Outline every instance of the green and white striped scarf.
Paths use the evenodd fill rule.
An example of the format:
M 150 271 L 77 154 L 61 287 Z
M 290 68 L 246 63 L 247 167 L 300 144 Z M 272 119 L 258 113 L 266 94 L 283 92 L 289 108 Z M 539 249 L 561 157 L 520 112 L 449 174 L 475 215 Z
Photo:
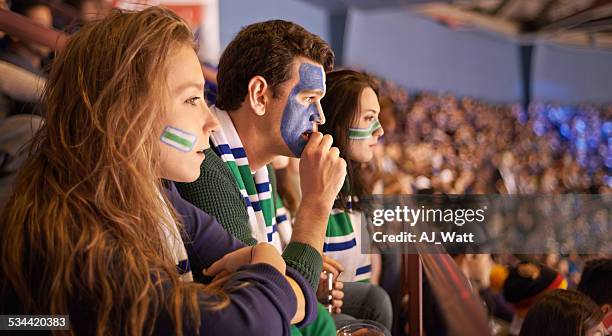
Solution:
M 173 259 L 173 261 L 177 268 L 177 271 L 181 280 L 187 282 L 193 282 L 193 277 L 190 266 L 186 249 L 175 220 L 173 218 L 161 193 L 159 195 L 164 205 L 165 218 L 162 221 L 161 225 L 163 237 L 166 243 L 166 247 L 168 252 Z
M 276 205 L 273 199 L 272 189 L 266 165 L 254 172 L 251 171 L 245 151 L 231 119 L 226 111 L 220 110 L 213 105 L 210 110 L 218 119 L 221 127 L 211 135 L 212 142 L 220 156 L 230 169 L 240 189 L 246 205 L 253 237 L 259 242 L 267 242 L 272 244 L 281 252 L 282 246 L 279 230 L 279 225 L 284 227 L 280 231 L 285 232 L 290 231 L 290 223 L 285 216 L 276 217 Z M 283 241 L 288 240 L 283 237 Z
M 349 197 L 346 211 L 341 209 L 333 208 L 329 218 L 323 249 L 324 254 L 336 260 L 342 264 L 345 270 L 340 276 L 339 280 L 347 282 L 360 281 L 369 281 L 371 274 L 371 258 L 369 254 L 362 254 L 361 249 L 360 220 L 360 213 L 352 210 L 352 197 Z
M 326 233 L 325 241 L 323 250 L 324 254 L 340 262 L 345 267 L 345 272 L 340 276 L 340 280 L 345 281 L 369 281 L 371 274 L 371 259 L 370 254 L 361 254 L 360 214 L 356 212 L 352 211 L 352 197 L 349 196 L 347 207 L 347 211 L 334 208 L 331 212 Z M 380 122 L 376 119 L 366 128 L 349 128 L 349 139 L 354 140 L 363 140 L 370 139 L 373 133 L 381 127 Z M 350 188 L 350 184 L 347 178 L 344 188 Z

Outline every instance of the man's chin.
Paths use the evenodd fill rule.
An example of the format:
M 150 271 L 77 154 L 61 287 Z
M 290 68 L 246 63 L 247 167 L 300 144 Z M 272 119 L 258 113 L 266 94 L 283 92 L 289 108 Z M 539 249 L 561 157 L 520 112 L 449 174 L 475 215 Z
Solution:
M 293 156 L 299 158 L 301 157 L 304 150 L 308 142 L 308 140 L 306 140 L 300 139 L 300 142 L 299 142 L 295 152 Z
M 307 143 L 307 142 L 301 139 L 298 140 L 300 141 L 296 141 L 296 144 L 291 146 L 285 143 L 283 147 L 283 153 L 279 153 L 279 155 L 288 156 L 286 157 L 300 158 L 305 147 Z

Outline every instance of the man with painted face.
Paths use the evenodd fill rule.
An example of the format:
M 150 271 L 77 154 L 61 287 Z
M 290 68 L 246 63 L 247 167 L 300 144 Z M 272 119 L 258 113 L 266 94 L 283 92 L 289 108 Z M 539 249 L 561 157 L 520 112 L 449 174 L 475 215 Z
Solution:
M 251 24 L 240 31 L 221 56 L 218 75 L 218 95 L 216 103 L 211 109 L 218 119 L 221 127 L 211 136 L 211 149 L 207 150 L 199 179 L 192 183 L 179 183 L 177 187 L 182 196 L 196 206 L 214 216 L 233 235 L 250 246 L 260 242 L 269 242 L 282 251 L 286 264 L 294 268 L 310 281 L 313 289 L 317 288 L 322 269 L 322 248 L 329 214 L 336 196 L 342 187 L 346 173 L 346 162 L 340 158 L 338 149 L 332 147 L 332 137 L 317 132 L 317 127 L 326 121 L 319 102 L 325 93 L 325 72 L 332 69 L 334 55 L 328 44 L 296 24 L 280 20 Z M 276 217 L 274 179 L 267 165 L 278 155 L 283 156 L 300 157 L 300 174 L 302 201 L 297 211 L 290 240 L 283 250 L 280 237 L 283 227 L 291 224 Z M 320 323 L 307 333 L 317 335 L 336 334 L 330 315 L 319 306 Z
M 322 120 L 323 114 L 320 104 L 318 100 L 325 94 L 325 74 L 322 66 L 310 63 L 306 60 L 300 60 L 302 61 L 299 65 L 299 74 L 298 81 L 289 94 L 285 108 L 283 112 L 280 131 L 284 141 L 294 156 L 299 157 L 308 141 L 308 135 L 313 132 L 313 128 L 320 123 L 325 122 Z

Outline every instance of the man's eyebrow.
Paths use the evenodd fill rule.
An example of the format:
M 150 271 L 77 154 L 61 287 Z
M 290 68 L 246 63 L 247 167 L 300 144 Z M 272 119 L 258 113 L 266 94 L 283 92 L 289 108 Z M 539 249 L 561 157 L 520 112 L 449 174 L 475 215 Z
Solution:
M 305 89 L 299 92 L 302 94 L 324 94 L 324 91 L 320 89 Z
M 203 90 L 204 86 L 204 83 L 200 82 L 189 82 L 179 85 L 175 90 L 174 89 L 175 93 L 179 93 L 189 88 L 194 88 L 198 90 Z

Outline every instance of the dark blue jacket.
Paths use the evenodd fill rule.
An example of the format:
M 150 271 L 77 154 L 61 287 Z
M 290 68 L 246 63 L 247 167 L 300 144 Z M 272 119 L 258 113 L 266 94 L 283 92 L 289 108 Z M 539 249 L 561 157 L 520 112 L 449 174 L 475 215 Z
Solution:
M 290 335 L 291 326 L 290 322 L 296 311 L 296 298 L 292 288 L 284 275 L 268 264 L 261 263 L 241 266 L 224 284 L 230 302 L 224 309 L 212 310 L 205 304 L 218 300 L 204 293 L 200 294 L 200 335 Z M 244 244 L 232 236 L 212 217 L 181 198 L 173 183 L 168 183 L 166 192 L 169 199 L 181 217 L 183 225 L 182 236 L 187 251 L 192 272 L 196 278 L 208 267 L 228 253 L 245 246 Z M 69 302 L 71 330 L 80 335 L 95 334 L 95 312 L 88 305 L 77 298 L 71 298 Z M 306 300 L 306 316 L 298 326 L 303 326 L 316 319 L 317 309 L 316 295 L 308 281 L 291 267 L 287 267 L 286 274 L 297 282 L 301 288 Z M 3 286 L 7 283 L 0 273 L 0 314 L 25 314 L 13 291 Z M 167 311 L 162 311 L 159 316 L 152 316 L 146 328 L 153 327 L 153 335 L 175 335 L 174 325 Z M 50 334 L 50 331 L 38 332 L 18 332 L 24 335 Z M 185 329 L 184 335 L 196 334 L 195 330 Z M 3 335 L 12 331 L 0 331 Z
M 290 320 L 295 313 L 296 299 L 292 289 L 284 276 L 271 266 L 266 264 L 244 265 L 226 282 L 225 287 L 232 287 L 246 281 L 252 284 L 229 294 L 231 303 L 227 308 L 214 312 L 203 310 L 201 314 L 202 326 L 201 335 L 290 335 Z M 189 258 L 192 273 L 196 276 L 226 254 L 246 245 L 232 236 L 212 217 L 182 198 L 178 193 L 174 184 L 169 184 L 167 196 L 181 217 L 184 228 L 183 238 Z M 297 282 L 301 288 L 306 300 L 306 317 L 297 327 L 305 325 L 316 319 L 317 309 L 317 302 L 315 293 L 307 280 L 291 267 L 287 267 L 286 274 Z M 167 326 L 160 326 L 159 332 L 167 330 Z

